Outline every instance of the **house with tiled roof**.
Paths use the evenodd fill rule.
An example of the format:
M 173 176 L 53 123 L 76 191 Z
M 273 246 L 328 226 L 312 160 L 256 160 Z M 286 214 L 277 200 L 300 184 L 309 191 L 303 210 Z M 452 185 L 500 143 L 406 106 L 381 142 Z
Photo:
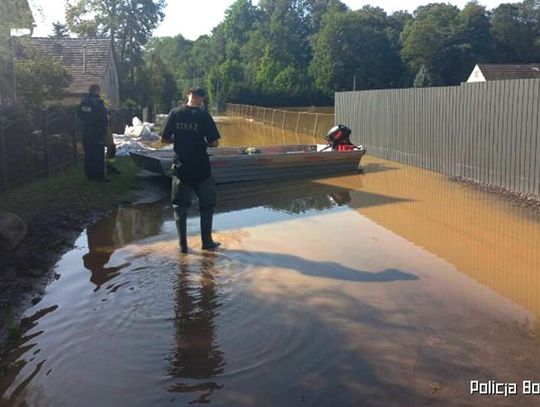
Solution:
M 110 39 L 88 38 L 34 38 L 29 37 L 17 39 L 14 45 L 15 59 L 23 59 L 32 54 L 43 55 L 50 57 L 62 64 L 70 75 L 72 80 L 61 103 L 68 104 L 74 104 L 79 103 L 82 97 L 88 93 L 89 86 L 93 84 L 100 84 L 101 92 L 111 108 L 117 108 L 119 104 L 119 86 L 117 66 L 111 44 Z
M 540 64 L 477 64 L 471 74 L 466 83 L 483 82 L 500 80 L 521 79 L 536 79 L 540 78 Z

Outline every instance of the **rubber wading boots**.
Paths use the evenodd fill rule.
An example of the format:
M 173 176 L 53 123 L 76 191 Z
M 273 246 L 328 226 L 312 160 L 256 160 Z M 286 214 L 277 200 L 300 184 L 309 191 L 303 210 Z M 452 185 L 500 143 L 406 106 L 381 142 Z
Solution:
M 203 210 L 205 211 L 201 211 L 201 220 L 200 222 L 201 226 L 201 230 L 202 250 L 214 250 L 221 245 L 219 244 L 221 243 L 213 241 L 212 236 L 213 211 Z
M 176 225 L 179 238 L 180 249 L 182 253 L 187 253 L 188 251 L 187 240 L 187 216 L 180 216 L 180 218 L 176 220 Z

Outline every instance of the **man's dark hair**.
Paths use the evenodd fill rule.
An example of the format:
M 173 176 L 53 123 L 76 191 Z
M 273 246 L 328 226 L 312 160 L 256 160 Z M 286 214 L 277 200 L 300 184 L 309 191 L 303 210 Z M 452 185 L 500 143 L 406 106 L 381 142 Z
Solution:
M 92 94 L 97 94 L 100 90 L 101 89 L 99 85 L 95 84 L 94 84 L 89 87 L 89 93 Z
M 206 97 L 206 93 L 204 89 L 202 87 L 198 86 L 194 86 L 189 89 L 188 94 L 193 94 L 197 95 L 201 97 Z

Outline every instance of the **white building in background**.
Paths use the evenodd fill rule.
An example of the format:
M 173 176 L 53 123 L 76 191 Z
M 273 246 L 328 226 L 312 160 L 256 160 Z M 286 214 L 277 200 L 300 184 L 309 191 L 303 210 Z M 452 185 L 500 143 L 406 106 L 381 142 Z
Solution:
M 516 79 L 536 79 L 540 78 L 540 64 L 477 64 L 474 68 L 470 76 L 467 81 L 467 83 L 483 82 L 490 81 Z

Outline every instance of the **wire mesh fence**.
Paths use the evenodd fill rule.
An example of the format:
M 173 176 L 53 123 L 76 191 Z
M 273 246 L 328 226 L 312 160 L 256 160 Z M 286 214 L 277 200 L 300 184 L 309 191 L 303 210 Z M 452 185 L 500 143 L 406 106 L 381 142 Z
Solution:
M 330 128 L 334 126 L 334 114 L 304 111 L 300 110 L 291 110 L 268 108 L 257 106 L 238 104 L 227 104 L 226 109 L 227 113 L 236 116 L 248 118 L 264 124 L 297 133 L 307 134 L 316 137 L 324 137 Z
M 76 126 L 75 109 L 59 108 L 48 110 L 27 110 L 15 107 L 13 108 L 6 108 L 0 111 L 0 189 L 5 190 L 33 177 L 45 174 L 51 170 L 76 161 L 78 156 Z
M 73 163 L 83 156 L 81 137 L 80 124 L 77 118 L 75 107 L 57 107 L 46 109 L 35 109 L 31 110 L 18 107 L 0 108 L 0 191 L 4 191 L 38 176 L 46 174 L 51 171 Z M 111 113 L 111 127 L 114 133 L 124 134 L 126 124 L 130 124 L 133 117 L 141 112 L 128 109 L 121 109 Z

